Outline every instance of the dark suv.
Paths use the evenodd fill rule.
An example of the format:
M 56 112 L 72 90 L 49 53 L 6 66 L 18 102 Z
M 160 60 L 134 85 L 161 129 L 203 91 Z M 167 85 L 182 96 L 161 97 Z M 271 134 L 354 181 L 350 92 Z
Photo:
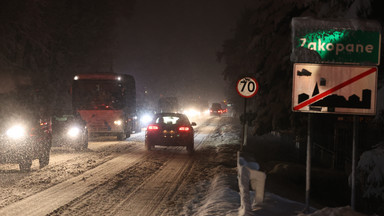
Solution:
M 50 119 L 44 119 L 30 113 L 14 114 L 0 112 L 0 163 L 18 163 L 21 171 L 29 171 L 32 164 L 32 160 L 38 159 L 39 161 L 40 168 L 47 166 L 49 163 L 51 144 L 52 140 Z
M 210 109 L 210 115 L 213 116 L 221 116 L 222 113 L 223 115 L 223 110 L 220 103 L 213 103 Z

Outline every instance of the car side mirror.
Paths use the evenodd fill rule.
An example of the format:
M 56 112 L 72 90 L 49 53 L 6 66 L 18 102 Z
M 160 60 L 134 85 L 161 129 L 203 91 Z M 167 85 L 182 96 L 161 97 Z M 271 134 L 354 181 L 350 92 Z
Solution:
M 192 121 L 191 126 L 196 126 L 197 125 L 194 121 L 193 123 Z

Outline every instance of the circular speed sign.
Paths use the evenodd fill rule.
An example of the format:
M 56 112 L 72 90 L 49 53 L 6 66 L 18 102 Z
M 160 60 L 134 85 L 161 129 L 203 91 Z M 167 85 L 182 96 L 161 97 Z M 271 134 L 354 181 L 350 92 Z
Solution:
M 255 78 L 249 77 L 244 77 L 237 82 L 237 92 L 238 92 L 240 96 L 247 98 L 253 97 L 257 92 L 259 87 L 259 86 Z

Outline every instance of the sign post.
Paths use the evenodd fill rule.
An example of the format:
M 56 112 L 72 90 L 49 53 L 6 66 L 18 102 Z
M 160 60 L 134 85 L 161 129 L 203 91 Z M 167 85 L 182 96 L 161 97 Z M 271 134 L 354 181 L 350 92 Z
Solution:
M 305 202 L 305 206 L 304 213 L 309 213 L 310 199 L 310 184 L 311 174 L 310 176 L 311 170 L 311 156 L 312 130 L 311 122 L 312 114 L 310 113 L 308 114 L 307 137 L 307 150 L 306 155 L 307 153 L 306 164 L 306 187 Z
M 243 141 L 241 144 L 240 150 L 242 150 L 244 145 L 245 147 L 247 143 L 247 115 L 246 113 L 247 99 L 252 97 L 257 93 L 259 86 L 255 78 L 251 77 L 245 77 L 238 80 L 236 88 L 238 93 L 241 97 L 244 97 L 244 111 L 243 115 L 244 119 L 243 126 Z
M 352 157 L 352 168 L 351 177 L 352 175 L 351 182 L 351 208 L 354 209 L 355 209 L 355 201 L 356 189 L 355 191 L 356 183 L 356 148 L 358 137 L 358 124 L 359 122 L 358 117 L 359 116 L 355 115 L 353 117 L 353 132 Z
M 292 46 L 291 61 L 296 62 L 294 67 L 292 99 L 292 111 L 309 113 L 308 121 L 307 157 L 306 202 L 305 212 L 309 211 L 310 172 L 311 124 L 311 113 L 353 114 L 352 172 L 351 208 L 355 209 L 355 180 L 356 150 L 358 131 L 358 115 L 376 115 L 377 70 L 376 66 L 380 64 L 381 36 L 381 26 L 379 22 L 372 20 L 342 19 L 319 19 L 304 17 L 297 17 L 292 19 Z
M 376 112 L 377 77 L 378 71 L 377 67 L 367 66 L 345 66 L 306 64 L 300 64 L 296 63 L 294 67 L 293 93 L 292 98 L 294 111 L 313 113 L 326 113 L 353 114 L 353 120 L 352 160 L 351 187 L 351 207 L 355 209 L 355 177 L 356 157 L 357 133 L 358 115 L 374 115 Z M 307 150 L 307 170 L 310 163 L 310 152 Z M 311 144 L 311 140 L 308 136 L 307 148 L 309 149 Z M 307 173 L 307 182 L 310 179 Z M 310 114 L 307 120 L 310 122 Z M 309 198 L 307 198 L 306 203 L 309 202 Z M 309 181 L 307 189 L 309 190 Z M 309 128 L 311 123 L 308 123 Z

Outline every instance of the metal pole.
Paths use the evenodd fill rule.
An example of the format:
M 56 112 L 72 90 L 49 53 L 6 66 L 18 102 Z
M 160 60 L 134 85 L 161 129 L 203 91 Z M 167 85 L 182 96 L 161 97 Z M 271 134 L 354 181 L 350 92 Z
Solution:
M 247 102 L 247 98 L 244 98 L 244 111 L 243 115 L 244 119 L 243 128 L 243 140 L 240 150 L 242 151 L 244 146 L 246 146 L 247 142 L 247 121 L 246 110 Z
M 304 213 L 309 213 L 310 203 L 309 205 L 310 199 L 310 183 L 311 165 L 311 123 L 312 114 L 310 112 L 308 115 L 307 138 L 307 152 L 306 171 L 306 187 L 305 202 L 305 206 Z
M 355 177 L 356 174 L 355 170 L 356 166 L 356 149 L 358 138 L 358 117 L 359 116 L 355 115 L 353 117 L 353 136 L 352 155 L 352 164 L 351 183 L 351 207 L 354 211 L 355 209 L 355 193 L 356 195 L 355 186 L 356 181 Z

